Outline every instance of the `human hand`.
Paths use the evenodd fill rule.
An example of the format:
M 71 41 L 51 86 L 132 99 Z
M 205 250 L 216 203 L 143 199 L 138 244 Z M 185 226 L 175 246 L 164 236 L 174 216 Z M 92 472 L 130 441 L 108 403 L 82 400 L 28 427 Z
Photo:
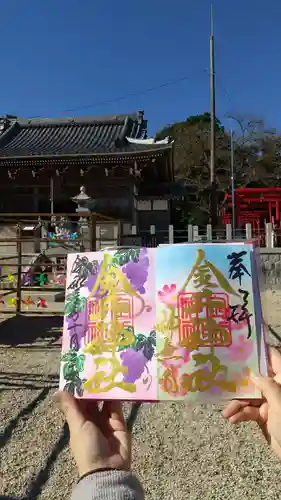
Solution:
M 278 456 L 281 458 L 281 388 L 279 384 L 281 384 L 281 355 L 276 349 L 269 347 L 270 373 L 270 377 L 253 377 L 254 382 L 263 395 L 263 399 L 257 400 L 234 400 L 230 402 L 223 412 L 224 418 L 235 424 L 247 421 L 255 421 L 261 429 L 267 441 Z
M 61 391 L 56 393 L 54 398 L 59 404 L 68 424 L 70 432 L 70 446 L 77 465 L 80 477 L 90 472 L 100 469 L 112 469 L 129 470 L 131 463 L 131 437 L 127 430 L 122 408 L 121 403 L 117 402 L 104 402 L 101 410 L 99 410 L 97 401 L 90 400 L 76 399 L 70 394 L 66 392 Z

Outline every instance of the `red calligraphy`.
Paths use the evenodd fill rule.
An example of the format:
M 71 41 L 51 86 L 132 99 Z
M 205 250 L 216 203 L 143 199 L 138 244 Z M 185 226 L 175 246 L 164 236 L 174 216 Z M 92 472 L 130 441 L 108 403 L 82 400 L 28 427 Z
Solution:
M 180 292 L 178 296 L 179 326 L 179 339 L 181 344 L 199 347 L 206 347 L 215 346 L 226 347 L 230 346 L 232 342 L 231 331 L 231 324 L 229 320 L 229 306 L 228 295 L 225 293 L 215 293 L 203 294 L 199 292 L 194 293 Z
M 134 298 L 124 294 L 120 294 L 114 294 L 114 298 L 111 302 L 110 296 L 101 299 L 91 298 L 88 299 L 88 327 L 86 335 L 85 344 L 92 342 L 95 339 L 109 340 L 111 336 L 111 331 L 116 329 L 120 332 L 126 328 L 133 326 L 134 310 Z

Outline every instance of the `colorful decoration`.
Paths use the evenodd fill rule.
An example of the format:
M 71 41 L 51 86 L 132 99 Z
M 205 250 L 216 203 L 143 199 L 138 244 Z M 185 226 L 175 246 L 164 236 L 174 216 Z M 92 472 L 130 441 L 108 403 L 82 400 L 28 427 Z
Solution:
M 22 300 L 22 303 L 28 307 L 31 305 L 34 305 L 35 303 L 31 298 L 31 296 L 26 297 L 28 298 Z
M 31 306 L 36 304 L 37 307 L 47 308 L 48 307 L 47 303 L 47 299 L 46 299 L 39 297 L 37 299 L 33 299 L 30 295 L 24 299 L 21 300 L 21 303 L 27 307 Z M 17 297 L 12 297 L 8 295 L 2 295 L 4 294 L 0 295 L 0 304 L 3 304 L 4 306 L 13 307 L 17 305 L 17 301 L 18 301 Z
M 8 305 L 13 307 L 17 305 L 17 297 L 12 297 L 8 296 Z
M 47 299 L 46 299 L 39 297 L 38 296 L 38 300 L 36 306 L 37 304 L 37 308 L 45 308 L 49 307 L 47 305 Z
M 42 272 L 40 275 L 35 277 L 34 280 L 38 285 L 39 283 L 39 286 L 43 286 L 47 284 L 48 284 L 48 275 L 47 277 L 46 273 Z
M 173 245 L 147 249 L 143 248 L 68 255 L 67 270 L 67 284 L 63 338 L 62 373 L 59 387 L 84 398 L 153 401 L 165 400 L 212 401 L 237 397 L 258 398 L 261 394 L 251 385 L 250 372 L 258 373 L 261 367 L 263 374 L 267 370 L 262 324 L 261 310 L 254 245 L 248 243 Z
M 9 273 L 7 277 L 7 279 L 9 283 L 9 284 L 14 285 L 15 285 L 17 281 L 17 277 L 13 274 Z
M 79 234 L 76 232 L 72 232 L 67 231 L 58 233 L 53 232 L 49 232 L 47 233 L 47 237 L 51 240 L 55 241 L 56 240 L 75 240 L 79 238 Z
M 32 284 L 33 279 L 33 275 L 31 270 L 29 270 L 29 271 L 25 273 L 22 277 L 22 282 L 23 286 L 31 286 Z
M 66 280 L 66 275 L 64 274 L 58 274 L 54 276 L 54 283 L 62 286 L 65 286 Z

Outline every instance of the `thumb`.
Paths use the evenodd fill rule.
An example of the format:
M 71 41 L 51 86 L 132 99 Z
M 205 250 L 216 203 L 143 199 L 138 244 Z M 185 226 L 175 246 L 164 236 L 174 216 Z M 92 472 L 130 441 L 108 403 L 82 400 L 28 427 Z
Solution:
M 59 404 L 60 408 L 64 415 L 69 427 L 71 433 L 72 432 L 83 424 L 83 417 L 79 409 L 76 399 L 72 395 L 68 393 L 63 391 L 59 391 L 54 394 L 54 400 Z
M 270 405 L 275 406 L 277 406 L 275 405 L 281 406 L 281 388 L 276 381 L 272 378 L 268 377 L 258 376 L 257 378 L 255 375 L 252 379 L 257 388 L 261 391 L 263 395 L 267 400 Z

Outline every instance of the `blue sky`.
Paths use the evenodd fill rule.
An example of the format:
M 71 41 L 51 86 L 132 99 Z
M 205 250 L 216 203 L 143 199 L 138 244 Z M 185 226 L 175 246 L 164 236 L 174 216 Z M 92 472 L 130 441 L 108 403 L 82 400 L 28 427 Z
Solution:
M 115 114 L 144 109 L 146 117 L 149 121 L 149 132 L 153 133 L 167 123 L 184 119 L 189 115 L 209 111 L 209 25 L 210 3 L 206 0 L 143 0 L 139 2 L 132 0 L 0 0 L 1 49 L 0 114 L 12 113 L 23 116 L 58 116 Z M 213 0 L 215 20 L 217 90 L 217 114 L 228 127 L 232 125 L 223 118 L 228 113 L 265 119 L 267 126 L 281 128 L 280 101 L 280 83 L 281 67 L 279 57 L 281 42 L 281 2 L 277 0 Z M 189 77 L 179 83 L 146 93 L 142 91 L 184 77 Z M 132 93 L 141 94 L 111 102 L 107 102 Z

